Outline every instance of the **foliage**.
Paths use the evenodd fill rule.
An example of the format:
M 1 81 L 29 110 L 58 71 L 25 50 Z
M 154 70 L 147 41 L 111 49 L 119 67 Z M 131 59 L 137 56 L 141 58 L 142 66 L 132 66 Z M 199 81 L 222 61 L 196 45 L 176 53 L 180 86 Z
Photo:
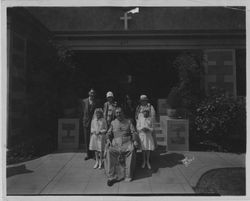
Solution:
M 198 104 L 196 110 L 193 111 L 192 116 L 193 118 L 191 122 L 192 130 L 191 132 L 199 137 L 199 140 L 203 141 L 203 143 L 208 141 L 216 143 L 221 146 L 225 149 L 230 149 L 230 143 L 227 143 L 228 141 L 238 135 L 238 140 L 245 141 L 246 137 L 246 109 L 245 102 L 241 100 L 226 96 L 223 90 L 214 88 L 211 91 L 210 95 Z
M 169 106 L 171 107 L 169 108 L 175 109 L 180 107 L 182 102 L 181 95 L 179 91 L 179 88 L 175 87 L 173 87 L 170 92 L 168 96 L 168 97 L 167 101 Z
M 9 149 L 7 153 L 7 164 L 18 163 L 23 161 L 28 160 L 50 153 L 56 149 L 56 140 L 54 136 L 50 135 L 47 133 L 41 133 L 43 134 L 36 133 L 36 136 L 31 136 L 31 134 L 29 134 L 25 136 L 16 136 L 12 146 Z
M 183 53 L 176 58 L 173 64 L 174 67 L 178 70 L 180 81 L 184 81 L 185 83 L 190 82 L 193 77 L 198 76 L 199 76 L 200 72 L 200 68 L 199 64 L 198 59 L 195 55 L 186 52 L 184 53 Z
M 192 108 L 198 103 L 200 99 L 203 94 L 201 94 L 201 87 L 200 82 L 201 84 L 202 67 L 202 58 L 198 53 L 194 54 L 184 52 L 176 58 L 173 64 L 173 67 L 178 70 L 179 82 L 179 91 L 181 95 L 183 104 L 184 107 L 188 108 Z

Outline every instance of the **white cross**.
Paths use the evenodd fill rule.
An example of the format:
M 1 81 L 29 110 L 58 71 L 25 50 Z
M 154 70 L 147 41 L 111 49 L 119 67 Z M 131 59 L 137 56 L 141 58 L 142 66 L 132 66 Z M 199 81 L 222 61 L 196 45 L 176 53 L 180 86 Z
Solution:
M 120 17 L 120 20 L 124 20 L 124 29 L 127 30 L 128 30 L 128 20 L 132 19 L 132 17 L 127 15 L 129 14 L 126 12 L 125 12 L 123 17 Z

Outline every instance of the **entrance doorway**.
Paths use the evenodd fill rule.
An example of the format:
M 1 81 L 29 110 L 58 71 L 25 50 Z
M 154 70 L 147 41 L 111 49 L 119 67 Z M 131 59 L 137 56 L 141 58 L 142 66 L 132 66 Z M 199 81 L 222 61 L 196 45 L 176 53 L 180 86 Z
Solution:
M 98 93 L 98 98 L 104 101 L 106 92 L 109 91 L 113 91 L 116 99 L 121 104 L 126 94 L 130 95 L 134 101 L 138 101 L 140 94 L 147 94 L 151 102 L 157 109 L 157 100 L 160 98 L 167 98 L 170 89 L 178 83 L 178 72 L 173 67 L 173 63 L 176 57 L 183 52 L 179 50 L 157 50 L 153 51 L 149 50 L 145 51 L 75 51 L 74 59 L 79 65 L 76 71 L 74 80 L 76 85 L 78 96 L 82 97 L 87 96 L 88 89 L 92 87 L 96 89 Z

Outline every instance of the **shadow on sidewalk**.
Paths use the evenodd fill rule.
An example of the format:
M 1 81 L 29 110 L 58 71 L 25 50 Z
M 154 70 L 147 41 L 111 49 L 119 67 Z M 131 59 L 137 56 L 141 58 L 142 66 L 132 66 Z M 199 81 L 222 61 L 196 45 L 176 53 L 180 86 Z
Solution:
M 142 160 L 142 153 L 137 153 L 136 164 L 136 168 L 134 176 L 134 180 L 138 180 L 144 178 L 150 177 L 160 169 L 158 168 L 170 168 L 183 163 L 180 161 L 186 157 L 182 154 L 178 153 L 166 153 L 165 151 L 161 150 L 157 150 L 153 152 L 151 152 L 151 157 L 150 155 L 151 160 L 151 164 L 152 168 L 153 169 L 149 170 L 146 168 L 141 168 Z
M 23 163 L 23 165 L 21 165 L 13 167 L 8 167 L 7 170 L 7 178 L 15 175 L 28 173 L 32 173 L 34 171 L 26 169 L 26 167 Z

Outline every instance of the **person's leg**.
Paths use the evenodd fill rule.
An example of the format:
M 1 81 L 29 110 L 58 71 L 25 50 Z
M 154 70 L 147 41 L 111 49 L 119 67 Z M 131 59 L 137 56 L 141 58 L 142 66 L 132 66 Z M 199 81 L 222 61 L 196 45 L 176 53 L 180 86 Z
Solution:
M 90 138 L 90 131 L 88 127 L 84 127 L 84 133 L 85 145 L 85 149 L 86 155 L 85 160 L 87 160 L 91 157 L 90 154 L 89 146 Z
M 149 162 L 150 156 L 150 150 L 148 150 L 146 151 L 147 165 L 148 169 L 151 169 L 150 160 Z
M 108 179 L 108 181 L 110 181 L 116 179 L 115 169 L 115 165 L 116 165 L 118 159 L 119 153 L 117 150 L 110 147 L 107 149 L 106 156 L 106 164 L 105 168 Z
M 101 151 L 99 152 L 100 156 L 99 165 L 99 169 L 103 168 L 102 167 L 103 159 L 103 152 Z
M 100 156 L 99 169 L 101 169 L 103 164 L 104 153 L 105 147 L 105 135 L 101 135 L 103 136 L 100 136 Z
M 95 156 L 94 151 L 90 150 L 89 151 L 89 147 L 88 145 L 87 149 L 88 154 L 90 158 L 94 158 L 94 154 Z M 88 144 L 90 143 L 90 139 L 91 135 L 90 131 L 90 127 L 88 127 L 87 130 L 87 136 Z
M 145 168 L 146 160 L 146 155 L 145 150 L 142 150 L 142 158 L 143 162 L 142 160 L 142 166 L 140 167 Z
M 95 159 L 96 161 L 94 166 L 95 170 L 98 166 L 98 162 L 99 161 L 98 157 L 99 159 L 98 155 L 98 151 L 95 151 Z
M 126 156 L 125 169 L 125 181 L 131 181 L 132 179 L 135 168 L 136 158 L 135 151 L 136 150 L 132 149 L 131 150 L 126 152 Z

